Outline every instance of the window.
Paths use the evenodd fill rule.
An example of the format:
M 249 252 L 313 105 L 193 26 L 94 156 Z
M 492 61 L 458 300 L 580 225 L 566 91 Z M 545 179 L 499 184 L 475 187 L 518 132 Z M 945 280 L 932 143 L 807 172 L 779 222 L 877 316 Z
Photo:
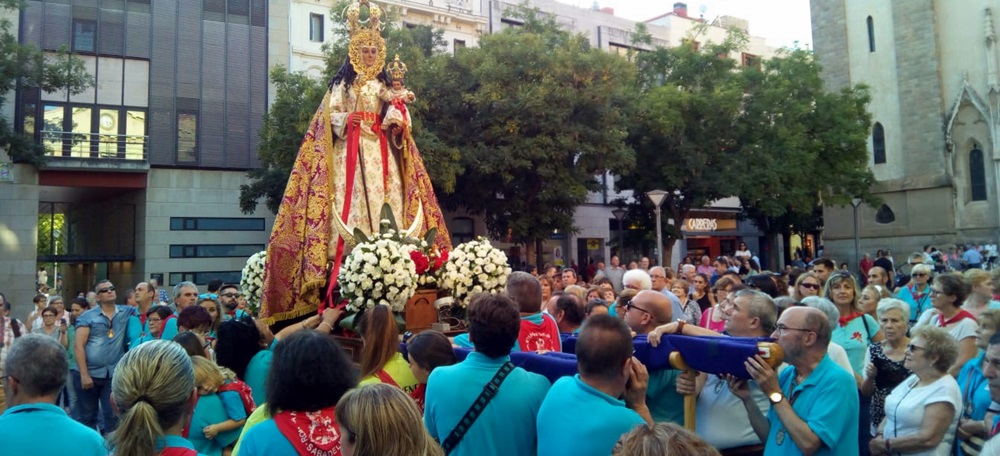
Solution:
M 869 45 L 869 50 L 872 54 L 876 50 L 875 45 L 875 40 L 874 25 L 872 16 L 868 16 L 866 20 L 867 24 L 867 28 Z
M 207 231 L 264 231 L 265 225 L 263 218 L 220 218 L 198 217 L 170 217 L 170 231 L 190 231 L 194 230 Z
M 169 274 L 169 282 L 168 286 L 172 286 L 184 281 L 188 281 L 197 284 L 206 284 L 211 281 L 216 279 L 221 280 L 225 283 L 239 284 L 241 279 L 241 271 L 216 271 L 214 272 L 178 272 Z
M 170 245 L 170 258 L 211 258 L 248 257 L 261 251 L 266 247 L 262 244 L 217 244 L 213 245 Z
M 761 65 L 759 56 L 747 53 L 742 53 L 742 65 L 745 67 L 754 67 L 760 69 Z
M 983 151 L 979 149 L 978 145 L 974 145 L 969 155 L 969 159 L 971 195 L 972 201 L 983 201 L 987 200 L 987 190 L 986 183 Z
M 458 49 L 462 49 L 466 48 L 466 41 L 464 40 L 455 39 L 454 42 L 454 48 L 457 52 Z
M 894 213 L 888 205 L 884 204 L 879 207 L 876 213 L 876 222 L 880 224 L 889 224 L 895 222 L 895 217 Z
M 96 51 L 96 43 L 97 25 L 95 21 L 78 19 L 73 19 L 73 32 L 72 49 L 76 52 L 87 52 L 92 53 Z
M 463 217 L 457 217 L 450 221 L 449 228 L 451 235 L 451 240 L 453 245 L 458 245 L 473 240 L 475 235 L 474 230 L 474 223 L 471 218 Z
M 873 143 L 873 156 L 875 164 L 886 164 L 886 151 L 884 129 L 880 123 L 876 122 L 873 127 L 872 139 Z
M 186 163 L 192 163 L 197 161 L 198 115 L 197 112 L 185 111 L 177 111 L 177 162 Z
M 310 13 L 309 28 L 309 39 L 313 42 L 324 42 L 324 15 L 322 14 Z

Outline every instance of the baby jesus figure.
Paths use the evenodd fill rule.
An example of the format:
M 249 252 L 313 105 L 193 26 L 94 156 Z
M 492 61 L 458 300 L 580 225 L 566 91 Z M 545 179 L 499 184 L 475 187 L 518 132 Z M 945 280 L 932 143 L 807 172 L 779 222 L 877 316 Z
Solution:
M 403 82 L 407 67 L 399 58 L 397 53 L 392 63 L 387 67 L 391 82 L 391 88 L 385 90 L 382 94 L 382 100 L 390 104 L 387 108 L 382 124 L 382 128 L 391 134 L 394 140 L 400 134 L 409 133 L 411 126 L 410 115 L 406 105 L 415 100 L 415 95 L 404 86 Z

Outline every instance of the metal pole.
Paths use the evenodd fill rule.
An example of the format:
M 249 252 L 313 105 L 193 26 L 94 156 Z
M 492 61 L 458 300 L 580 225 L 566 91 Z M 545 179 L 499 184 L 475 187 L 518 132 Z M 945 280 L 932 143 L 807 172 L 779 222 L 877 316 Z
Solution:
M 660 205 L 657 205 L 655 211 L 656 219 L 657 241 L 657 256 L 659 260 L 658 265 L 664 268 L 663 255 L 662 228 L 661 227 L 661 209 Z
M 853 267 L 857 267 L 860 268 L 860 254 L 859 241 L 858 212 L 858 205 L 854 203 L 853 207 L 854 219 L 854 263 Z

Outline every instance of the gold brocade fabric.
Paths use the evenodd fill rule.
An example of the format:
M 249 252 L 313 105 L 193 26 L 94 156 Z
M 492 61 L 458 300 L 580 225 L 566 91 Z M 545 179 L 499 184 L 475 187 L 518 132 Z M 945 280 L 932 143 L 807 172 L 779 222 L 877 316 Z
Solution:
M 325 297 L 320 291 L 328 282 L 338 237 L 332 226 L 332 218 L 341 216 L 346 193 L 347 124 L 350 113 L 361 111 L 379 114 L 383 110 L 381 96 L 386 89 L 380 81 L 372 80 L 363 84 L 358 91 L 335 87 L 328 92 L 312 121 L 301 146 L 284 194 L 269 241 L 260 318 L 269 324 L 314 312 Z M 372 123 L 362 121 L 359 143 L 360 160 L 356 169 L 350 208 L 345 223 L 350 228 L 357 227 L 370 234 L 378 231 L 379 213 L 384 202 L 388 201 L 401 228 L 409 226 L 416 215 L 418 204 L 423 206 L 424 220 L 421 235 L 434 226 L 438 229 L 435 245 L 443 249 L 451 249 L 450 237 L 424 165 L 410 134 L 406 132 L 406 150 L 388 149 L 388 177 L 384 183 L 381 151 L 378 136 L 372 132 Z

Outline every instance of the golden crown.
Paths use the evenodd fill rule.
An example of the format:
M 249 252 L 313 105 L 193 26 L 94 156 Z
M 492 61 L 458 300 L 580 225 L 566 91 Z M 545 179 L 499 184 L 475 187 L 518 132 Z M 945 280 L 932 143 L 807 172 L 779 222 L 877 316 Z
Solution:
M 366 0 L 359 0 L 349 5 L 345 10 L 344 15 L 346 18 L 348 33 L 353 36 L 357 32 L 365 30 L 371 30 L 377 33 L 382 30 L 382 25 L 381 21 L 382 15 L 382 9 L 377 5 Z M 369 12 L 367 20 L 360 20 L 361 10 L 361 6 L 366 6 Z
M 396 54 L 392 63 L 389 65 L 387 70 L 392 81 L 393 80 L 403 80 L 405 75 L 408 70 L 406 64 L 400 61 L 398 53 Z

